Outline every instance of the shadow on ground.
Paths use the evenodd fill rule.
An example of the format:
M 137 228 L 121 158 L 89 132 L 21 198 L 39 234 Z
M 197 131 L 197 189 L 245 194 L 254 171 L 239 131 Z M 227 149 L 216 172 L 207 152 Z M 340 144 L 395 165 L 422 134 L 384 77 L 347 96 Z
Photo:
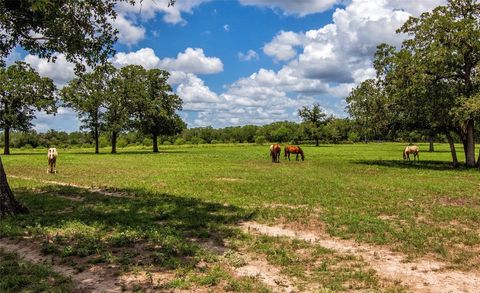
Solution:
M 455 167 L 451 162 L 439 161 L 414 161 L 392 160 L 360 160 L 358 161 L 354 161 L 355 164 L 380 166 L 387 167 L 409 169 L 420 169 L 441 171 L 456 170 L 468 170 L 462 165 Z
M 135 194 L 135 197 L 115 197 L 102 195 L 78 188 L 66 186 L 45 186 L 35 190 L 23 189 L 15 189 L 18 199 L 30 209 L 30 213 L 6 218 L 0 222 L 0 237 L 33 237 L 39 244 L 43 253 L 59 256 L 70 262 L 79 262 L 87 266 L 91 263 L 111 263 L 122 266 L 125 271 L 135 266 L 153 266 L 158 270 L 194 269 L 199 262 L 205 261 L 206 243 L 212 243 L 216 247 L 223 247 L 225 240 L 239 235 L 239 230 L 234 227 L 241 221 L 250 219 L 253 213 L 237 207 L 207 202 L 186 196 L 182 197 L 165 194 L 154 194 L 139 190 L 118 190 L 122 193 Z

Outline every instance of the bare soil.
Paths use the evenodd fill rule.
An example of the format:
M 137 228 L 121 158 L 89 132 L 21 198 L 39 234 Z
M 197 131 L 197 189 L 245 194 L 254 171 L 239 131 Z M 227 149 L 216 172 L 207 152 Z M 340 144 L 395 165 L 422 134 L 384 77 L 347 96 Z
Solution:
M 78 272 L 72 267 L 56 263 L 57 259 L 51 256 L 45 256 L 39 252 L 39 246 L 31 242 L 23 241 L 19 242 L 6 239 L 0 239 L 0 247 L 9 252 L 15 252 L 23 259 L 29 262 L 50 265 L 53 271 L 72 279 L 75 283 L 79 292 L 104 292 L 109 293 L 122 292 L 121 288 L 117 282 L 117 278 L 112 273 L 112 271 L 100 266 L 93 266 L 87 270 L 80 272 Z
M 343 253 L 353 254 L 362 258 L 383 278 L 391 280 L 406 286 L 415 292 L 437 292 L 441 293 L 454 292 L 479 292 L 480 284 L 480 274 L 474 271 L 470 272 L 466 272 L 454 270 L 449 270 L 447 264 L 433 260 L 424 258 L 409 262 L 405 262 L 405 256 L 399 253 L 393 252 L 383 247 L 361 244 L 348 240 L 337 239 L 325 234 L 320 235 L 315 232 L 293 230 L 279 226 L 269 226 L 253 222 L 245 222 L 241 224 L 243 230 L 249 233 L 257 233 L 276 237 L 281 236 L 299 239 L 309 242 L 314 242 L 326 248 Z

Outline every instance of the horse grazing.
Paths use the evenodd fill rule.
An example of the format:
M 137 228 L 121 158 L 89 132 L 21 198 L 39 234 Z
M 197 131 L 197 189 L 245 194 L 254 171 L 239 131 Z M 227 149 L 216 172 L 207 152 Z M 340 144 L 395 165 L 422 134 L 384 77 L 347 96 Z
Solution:
M 284 156 L 286 160 L 287 156 L 290 161 L 290 154 L 296 154 L 296 160 L 299 161 L 299 155 L 301 155 L 301 158 L 303 162 L 304 160 L 304 153 L 302 149 L 298 146 L 289 146 L 287 145 L 284 150 Z
M 274 144 L 270 146 L 270 155 L 272 158 L 272 162 L 277 163 L 281 162 L 280 161 L 279 157 L 280 159 L 281 148 L 279 144 Z
M 406 146 L 406 147 L 403 152 L 403 156 L 404 160 L 410 160 L 410 159 L 409 155 L 412 154 L 414 155 L 414 162 L 416 158 L 418 162 L 419 159 L 419 147 L 415 145 L 411 145 L 413 146 Z
M 48 166 L 47 173 L 57 173 L 56 168 L 56 160 L 58 156 L 58 154 L 56 148 L 49 148 L 47 156 L 48 160 Z

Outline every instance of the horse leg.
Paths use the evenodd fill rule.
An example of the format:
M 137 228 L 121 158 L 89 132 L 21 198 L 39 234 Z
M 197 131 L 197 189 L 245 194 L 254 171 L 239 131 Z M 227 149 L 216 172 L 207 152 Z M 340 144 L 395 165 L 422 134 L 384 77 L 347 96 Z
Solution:
M 299 154 L 297 152 L 296 157 L 296 161 L 299 161 Z

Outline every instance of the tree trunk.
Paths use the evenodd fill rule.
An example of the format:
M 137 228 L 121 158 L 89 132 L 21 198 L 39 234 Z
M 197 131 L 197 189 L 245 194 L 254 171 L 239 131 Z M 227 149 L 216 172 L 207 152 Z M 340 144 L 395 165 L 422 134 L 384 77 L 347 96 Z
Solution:
M 10 128 L 6 127 L 4 130 L 4 153 L 5 155 L 9 155 L 10 153 Z
M 158 137 L 157 135 L 153 135 L 152 137 L 153 145 L 153 151 L 154 153 L 158 153 L 159 152 L 158 147 Z
M 3 164 L 0 157 L 0 219 L 8 215 L 15 214 L 24 213 L 28 213 L 28 209 L 23 205 L 17 202 L 9 186 L 4 168 L 3 169 Z
M 477 165 L 480 171 L 480 149 L 479 151 L 479 155 L 477 161 Z
M 95 154 L 99 154 L 99 132 L 97 127 L 95 127 L 94 132 L 95 148 Z
M 116 149 L 117 137 L 117 132 L 113 131 L 112 133 L 112 137 L 111 146 L 112 147 L 111 152 L 112 154 L 116 153 Z
M 446 134 L 447 139 L 450 147 L 452 158 L 452 163 L 455 167 L 458 166 L 458 161 L 456 153 L 455 144 L 454 146 L 454 141 L 449 131 L 447 131 Z
M 433 137 L 429 137 L 429 152 L 434 152 L 434 142 Z
M 315 139 L 316 143 L 317 148 L 319 145 L 319 139 L 317 138 Z
M 475 150 L 474 129 L 474 120 L 470 118 L 467 122 L 466 127 L 466 146 L 465 150 L 466 164 L 467 167 L 475 167 Z

